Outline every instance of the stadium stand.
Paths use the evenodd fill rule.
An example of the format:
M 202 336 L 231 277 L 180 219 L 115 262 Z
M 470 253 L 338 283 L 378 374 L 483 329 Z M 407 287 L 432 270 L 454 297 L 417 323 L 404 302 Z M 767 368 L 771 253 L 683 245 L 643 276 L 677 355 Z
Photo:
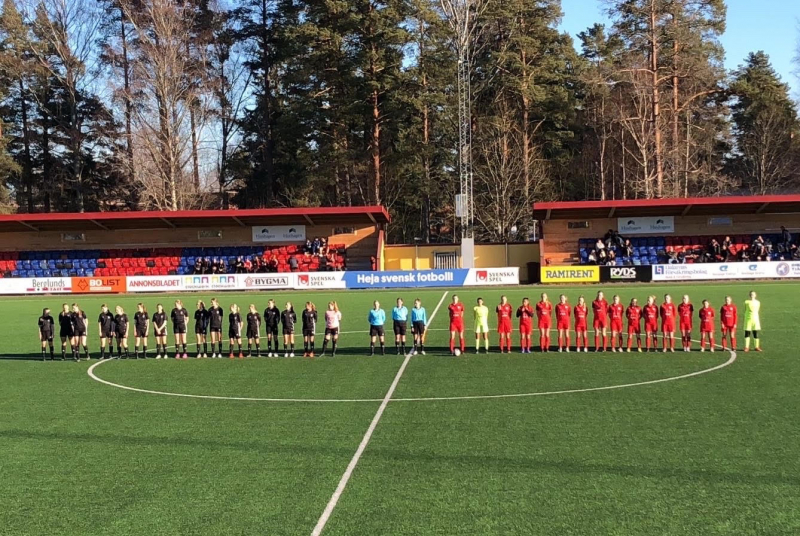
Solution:
M 773 247 L 781 242 L 781 234 L 763 234 L 763 235 L 714 235 L 669 237 L 665 236 L 647 237 L 634 237 L 630 238 L 632 252 L 630 256 L 623 255 L 619 247 L 612 245 L 609 249 L 615 252 L 614 264 L 618 266 L 664 264 L 670 262 L 670 257 L 674 258 L 681 255 L 681 261 L 687 263 L 698 262 L 707 251 L 709 243 L 714 239 L 722 245 L 729 236 L 731 241 L 730 255 L 718 260 L 734 261 L 739 260 L 750 260 L 746 254 L 752 251 L 752 245 L 760 236 L 765 241 L 768 251 L 769 260 L 780 260 L 787 257 L 785 253 Z M 580 259 L 580 264 L 599 264 L 590 260 L 597 241 L 595 238 L 583 238 L 578 241 L 578 255 Z
M 381 255 L 380 243 L 389 215 L 383 207 L 324 207 L 307 208 L 210 211 L 0 215 L 0 277 L 74 277 L 150 275 L 179 275 L 199 273 L 298 272 L 369 269 L 371 259 Z M 276 242 L 255 240 L 253 233 L 275 227 L 302 228 L 307 240 Z
M 253 246 L 209 248 L 183 248 L 96 250 L 77 250 L 8 252 L 0 254 L 0 277 L 104 276 L 153 275 L 181 275 L 194 273 L 196 259 L 222 260 L 229 267 L 227 271 L 232 274 L 237 259 L 251 260 L 255 257 L 262 259 L 264 268 L 258 271 L 291 272 L 289 261 L 291 257 L 297 258 L 298 271 L 308 272 L 329 269 L 346 269 L 346 248 L 342 243 L 329 246 L 333 262 L 321 261 L 322 256 L 306 254 L 300 246 L 261 247 Z M 277 263 L 277 270 L 268 270 L 267 263 L 274 256 Z

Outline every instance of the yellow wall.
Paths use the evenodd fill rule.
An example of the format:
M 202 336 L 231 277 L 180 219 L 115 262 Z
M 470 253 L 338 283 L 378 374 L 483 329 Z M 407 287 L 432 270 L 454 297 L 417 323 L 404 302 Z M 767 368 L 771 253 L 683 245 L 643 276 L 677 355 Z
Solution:
M 485 268 L 515 266 L 520 267 L 520 281 L 528 281 L 527 262 L 539 262 L 539 245 L 534 243 L 517 243 L 513 244 L 475 244 L 475 268 Z M 434 253 L 454 252 L 460 256 L 460 246 L 456 244 L 440 244 L 436 245 L 386 245 L 384 249 L 384 270 L 422 270 L 433 269 L 434 261 Z

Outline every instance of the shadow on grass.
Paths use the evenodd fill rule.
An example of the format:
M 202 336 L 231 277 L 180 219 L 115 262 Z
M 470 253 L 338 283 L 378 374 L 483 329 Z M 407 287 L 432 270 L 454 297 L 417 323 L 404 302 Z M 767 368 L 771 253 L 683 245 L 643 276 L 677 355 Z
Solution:
M 418 468 L 420 463 L 430 463 L 439 466 L 438 471 L 443 471 L 442 464 L 457 466 L 463 470 L 492 468 L 501 473 L 524 471 L 528 473 L 553 472 L 579 476 L 594 475 L 613 475 L 617 476 L 692 482 L 702 481 L 714 484 L 735 485 L 747 484 L 800 486 L 800 477 L 787 474 L 757 474 L 738 472 L 724 472 L 712 469 L 704 469 L 675 466 L 664 467 L 623 464 L 608 464 L 576 461 L 502 457 L 481 455 L 436 455 L 428 453 L 411 453 L 405 450 L 371 447 L 370 458 L 380 458 L 391 464 L 399 462 L 413 464 Z M 346 457 L 352 456 L 352 449 L 333 447 L 329 444 L 309 445 L 272 443 L 260 441 L 229 441 L 206 438 L 143 436 L 45 431 L 11 429 L 0 431 L 0 438 L 9 439 L 51 441 L 82 441 L 124 448 L 130 446 L 148 446 L 226 448 L 244 451 L 258 451 L 269 453 L 284 451 L 294 453 L 299 451 L 327 456 L 332 453 Z
M 345 347 L 337 347 L 337 356 L 358 357 L 365 357 L 369 356 L 370 351 L 368 346 L 349 346 Z M 0 360 L 19 360 L 42 361 L 41 353 L 28 352 L 30 353 L 0 353 Z M 441 346 L 425 346 L 426 355 L 451 358 L 449 347 Z M 385 347 L 385 357 L 399 357 L 394 346 Z M 302 344 L 294 348 L 295 358 L 304 356 Z M 155 358 L 155 353 L 152 347 L 148 347 L 148 360 Z M 98 361 L 98 354 L 96 348 L 94 354 L 90 348 L 91 361 Z M 130 357 L 127 359 L 134 360 L 134 349 L 131 345 L 129 349 Z M 321 346 L 315 346 L 315 354 L 318 358 L 321 354 Z M 190 351 L 186 354 L 191 358 L 196 358 L 197 351 Z M 55 355 L 55 361 L 59 361 L 62 357 L 58 348 Z M 261 352 L 261 358 L 265 358 L 268 352 L 263 346 Z M 375 348 L 375 357 L 381 357 L 380 347 Z M 168 351 L 169 358 L 174 358 L 175 354 L 174 348 Z M 229 351 L 226 344 L 223 353 L 223 357 L 228 357 Z M 324 357 L 331 357 L 332 350 L 329 346 Z M 467 355 L 474 355 L 474 348 L 465 350 Z M 282 357 L 285 351 L 281 348 L 277 357 Z M 72 361 L 71 354 L 67 353 L 66 361 Z M 412 347 L 407 346 L 406 353 L 412 352 Z M 243 353 L 247 355 L 246 343 L 243 347 Z M 492 354 L 499 355 L 498 351 L 491 351 Z M 233 353 L 238 357 L 238 350 Z M 49 353 L 46 360 L 50 361 Z M 252 357 L 256 357 L 254 350 Z M 82 354 L 81 360 L 85 360 Z

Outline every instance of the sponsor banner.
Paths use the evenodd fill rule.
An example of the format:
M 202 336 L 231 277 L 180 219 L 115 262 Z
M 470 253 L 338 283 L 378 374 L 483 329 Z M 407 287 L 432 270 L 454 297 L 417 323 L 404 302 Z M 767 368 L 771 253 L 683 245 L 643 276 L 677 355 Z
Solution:
M 682 281 L 705 280 L 746 279 L 763 279 L 800 278 L 800 261 L 777 261 L 773 262 L 712 263 L 702 264 L 686 264 L 658 265 L 652 266 L 653 281 Z
M 182 276 L 182 290 L 191 291 L 220 290 L 238 290 L 241 288 L 239 284 L 239 279 L 236 274 L 220 274 L 216 275 L 208 274 L 206 275 L 186 275 Z
M 263 226 L 252 226 L 252 241 L 257 243 L 304 242 L 306 239 L 306 230 L 304 225 L 283 226 L 273 225 L 267 225 Z
M 126 277 L 121 276 L 117 277 L 71 277 L 72 293 L 122 293 L 126 292 Z
M 541 269 L 541 283 L 592 283 L 600 281 L 600 266 L 543 266 Z
M 652 280 L 652 269 L 648 266 L 600 266 L 600 282 L 648 282 Z
M 61 293 L 72 293 L 72 279 L 68 277 L 52 277 L 44 278 L 0 278 L 0 295 L 19 294 L 31 294 L 38 293 L 42 294 Z
M 281 289 L 289 289 L 294 287 L 295 278 L 296 274 L 290 273 L 256 273 L 252 274 L 236 274 L 238 281 L 237 288 L 241 290 Z
M 663 217 L 638 217 L 618 218 L 618 232 L 623 235 L 652 234 L 675 233 L 674 216 L 665 216 Z
M 300 289 L 342 289 L 346 288 L 346 283 L 344 279 L 345 272 L 313 272 L 311 273 L 297 273 L 295 288 Z
M 519 268 L 515 267 L 509 267 L 507 268 L 494 268 L 470 269 L 466 279 L 463 286 L 501 285 L 515 285 L 519 284 Z
M 652 277 L 653 281 L 683 281 L 706 280 L 718 280 L 735 279 L 739 277 L 739 264 L 735 263 L 696 263 L 694 264 L 678 264 L 656 265 L 652 266 Z
M 132 293 L 147 292 L 161 292 L 180 291 L 184 290 L 183 282 L 185 276 L 129 276 L 127 279 L 127 291 Z
M 463 286 L 469 273 L 469 269 L 455 269 L 449 270 L 402 271 L 366 272 L 344 272 L 344 280 L 347 289 L 364 288 L 388 288 L 421 287 Z

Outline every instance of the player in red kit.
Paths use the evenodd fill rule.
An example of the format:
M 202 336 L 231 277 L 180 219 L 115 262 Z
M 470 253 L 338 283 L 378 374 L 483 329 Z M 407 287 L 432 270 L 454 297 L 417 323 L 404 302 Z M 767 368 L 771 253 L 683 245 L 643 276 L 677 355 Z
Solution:
M 533 329 L 533 322 L 534 310 L 530 303 L 528 298 L 525 297 L 522 304 L 517 310 L 516 315 L 519 320 L 520 341 L 521 347 L 521 353 L 531 353 L 531 337 Z
M 581 347 L 581 339 L 583 342 L 583 351 L 588 353 L 588 309 L 584 297 L 580 296 L 577 304 L 574 309 L 576 340 L 576 348 L 580 353 Z
M 463 320 L 464 314 L 464 306 L 459 300 L 458 296 L 454 295 L 452 299 L 452 303 L 448 306 L 450 322 L 450 348 L 451 354 L 454 354 L 455 346 L 455 339 L 457 333 L 460 340 L 460 350 L 463 354 L 465 351 L 465 347 L 464 324 Z
M 684 295 L 681 302 L 678 306 L 679 327 L 681 332 L 682 338 L 683 348 L 685 352 L 691 351 L 693 322 L 694 307 L 691 303 L 688 295 Z
M 507 297 L 503 294 L 500 304 L 496 307 L 496 311 L 498 318 L 498 329 L 500 349 L 500 353 L 503 353 L 504 349 L 507 349 L 507 353 L 511 353 L 512 343 L 512 321 L 513 307 L 507 302 Z
M 647 302 L 642 311 L 644 319 L 646 338 L 646 347 L 648 351 L 657 349 L 658 344 L 657 339 L 659 312 L 659 308 L 655 304 L 655 296 L 648 296 Z
M 541 296 L 541 301 L 536 304 L 537 327 L 539 331 L 540 338 L 539 336 L 540 351 L 545 352 L 549 351 L 550 337 L 550 332 L 552 325 L 552 305 L 547 296 L 544 292 Z
M 570 322 L 571 308 L 567 301 L 567 297 L 562 294 L 558 303 L 555 308 L 558 334 L 558 351 L 562 353 L 562 348 L 566 348 L 566 352 L 570 352 Z
M 638 305 L 638 301 L 634 297 L 631 301 L 629 306 L 626 311 L 626 317 L 628 322 L 627 343 L 627 352 L 631 351 L 633 335 L 636 336 L 638 352 L 642 352 L 641 335 L 641 325 L 642 309 Z
M 665 302 L 661 305 L 660 312 L 662 324 L 663 352 L 667 352 L 668 348 L 668 338 L 671 351 L 674 352 L 675 344 L 675 325 L 677 314 L 677 309 L 675 305 L 672 301 L 671 297 L 668 293 L 665 297 Z
M 612 352 L 617 352 L 617 345 L 622 352 L 623 340 L 623 328 L 625 307 L 621 304 L 619 295 L 615 295 L 612 300 L 612 304 L 609 306 L 608 311 L 610 319 L 611 341 Z
M 701 335 L 700 336 L 701 352 L 705 351 L 706 340 L 708 341 L 711 353 L 715 351 L 714 344 L 714 334 L 715 330 L 714 321 L 715 313 L 714 309 L 710 307 L 708 299 L 702 301 L 703 306 L 698 313 L 701 321 L 700 328 Z
M 730 340 L 730 348 L 735 351 L 737 347 L 736 340 L 736 332 L 738 320 L 738 312 L 736 306 L 734 305 L 730 296 L 726 296 L 725 303 L 720 310 L 720 317 L 722 332 L 722 347 L 724 351 L 727 347 L 728 337 Z
M 604 351 L 608 345 L 607 331 L 608 323 L 608 303 L 604 298 L 603 292 L 598 292 L 597 297 L 592 303 L 593 317 L 593 326 L 595 334 L 595 351 Z M 602 346 L 600 345 L 602 341 Z

